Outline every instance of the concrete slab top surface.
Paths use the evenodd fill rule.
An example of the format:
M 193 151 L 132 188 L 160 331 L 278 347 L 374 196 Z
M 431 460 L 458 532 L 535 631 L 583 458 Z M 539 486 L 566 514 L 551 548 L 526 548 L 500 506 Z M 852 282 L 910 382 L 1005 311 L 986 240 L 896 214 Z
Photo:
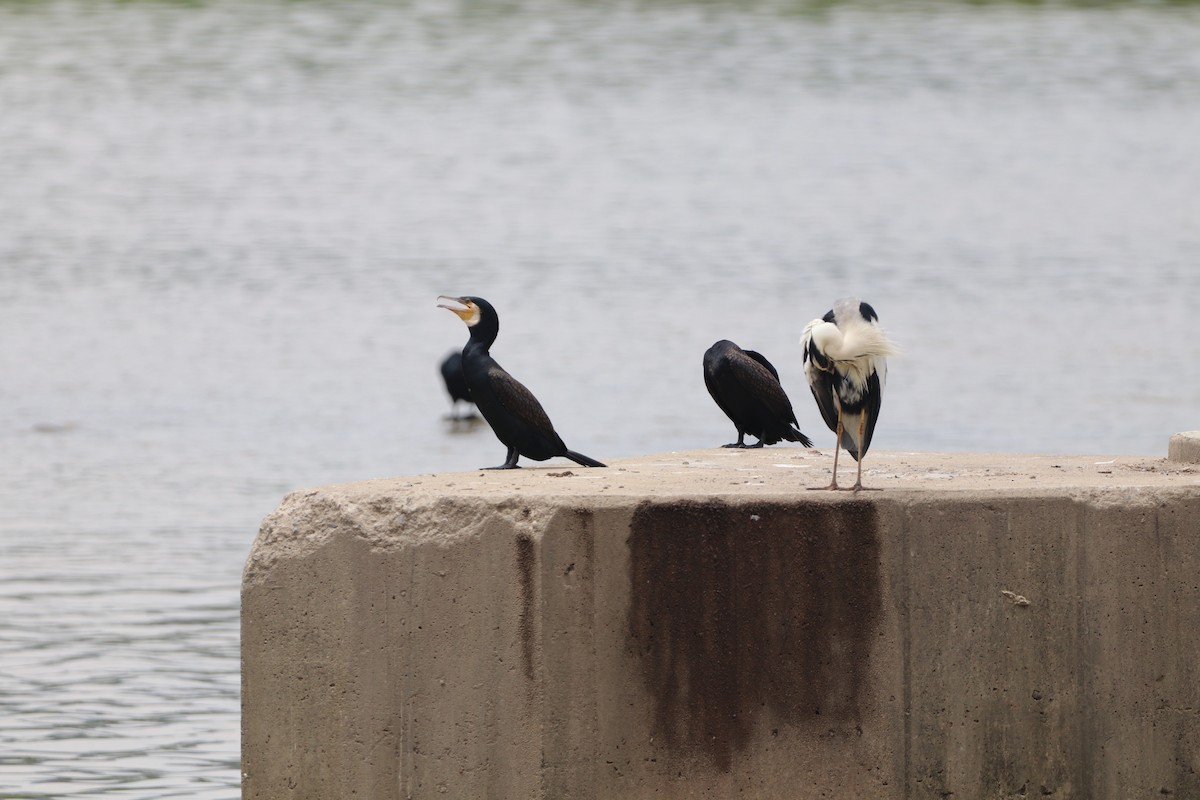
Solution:
M 563 459 L 527 463 L 520 469 L 440 473 L 377 479 L 320 488 L 321 493 L 357 495 L 453 496 L 503 500 L 514 496 L 533 497 L 645 498 L 652 496 L 776 497 L 828 486 L 833 459 L 832 450 L 777 447 L 757 449 L 700 449 L 609 460 L 607 469 L 581 467 Z M 1163 458 L 1113 455 L 1034 455 L 871 451 L 864 464 L 863 484 L 873 490 L 856 494 L 861 498 L 880 499 L 892 492 L 917 493 L 965 492 L 1010 494 L 1081 493 L 1121 489 L 1200 490 L 1200 465 L 1175 462 Z M 843 452 L 839 460 L 839 485 L 853 486 L 857 464 Z M 851 497 L 854 492 L 806 492 L 812 499 Z

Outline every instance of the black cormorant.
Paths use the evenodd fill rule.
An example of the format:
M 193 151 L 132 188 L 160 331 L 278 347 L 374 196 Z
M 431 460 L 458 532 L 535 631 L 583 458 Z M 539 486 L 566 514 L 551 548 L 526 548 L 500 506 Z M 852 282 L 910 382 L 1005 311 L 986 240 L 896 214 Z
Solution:
M 805 327 L 801 343 L 806 377 L 825 423 L 837 435 L 832 480 L 827 489 L 837 489 L 837 465 L 839 444 L 859 463 L 854 491 L 861 490 L 862 460 L 869 448 L 880 409 L 883 389 L 886 381 L 886 357 L 898 351 L 880 326 L 876 312 L 870 305 L 855 298 L 841 299 L 820 319 L 813 320 Z
M 456 350 L 449 353 L 442 362 L 440 368 L 446 390 L 451 399 L 452 405 L 450 419 L 454 420 L 469 419 L 473 416 L 469 409 L 461 416 L 457 413 L 459 401 L 471 404 L 470 392 L 463 369 L 462 354 L 460 350 Z
M 812 447 L 812 441 L 799 430 L 791 403 L 780 382 L 777 370 L 766 358 L 756 351 L 744 350 L 729 340 L 720 340 L 707 350 L 703 358 L 704 379 L 710 395 L 734 424 L 738 434 L 738 442 L 722 445 L 728 448 L 757 448 L 784 440 L 800 442 L 804 447 Z M 744 438 L 747 433 L 760 440 L 755 445 L 745 445 Z
M 539 402 L 529 390 L 505 371 L 490 354 L 489 349 L 498 334 L 498 316 L 494 308 L 484 299 L 472 296 L 454 298 L 442 296 L 438 299 L 454 301 L 460 307 L 438 304 L 459 316 L 469 327 L 469 340 L 462 352 L 463 367 L 472 400 L 499 439 L 509 449 L 505 464 L 487 469 L 516 469 L 519 456 L 541 461 L 557 456 L 566 457 L 586 467 L 602 467 L 606 465 L 587 456 L 567 449 Z

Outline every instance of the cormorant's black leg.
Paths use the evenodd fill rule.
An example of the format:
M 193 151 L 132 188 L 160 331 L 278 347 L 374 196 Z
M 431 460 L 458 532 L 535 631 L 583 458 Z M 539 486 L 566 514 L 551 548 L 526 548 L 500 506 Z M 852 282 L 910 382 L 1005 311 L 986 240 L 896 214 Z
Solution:
M 487 470 L 511 469 L 520 468 L 517 462 L 519 458 L 519 453 L 515 447 L 509 446 L 506 460 L 504 464 L 496 467 L 481 468 Z
M 735 443 L 730 443 L 721 446 L 724 448 L 745 448 L 748 446 L 744 444 L 744 439 L 745 433 L 740 428 L 738 431 L 738 441 Z

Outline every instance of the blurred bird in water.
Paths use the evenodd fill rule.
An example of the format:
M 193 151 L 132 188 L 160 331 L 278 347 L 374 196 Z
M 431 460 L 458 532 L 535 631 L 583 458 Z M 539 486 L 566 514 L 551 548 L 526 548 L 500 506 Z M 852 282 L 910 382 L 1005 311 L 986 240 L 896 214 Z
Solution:
M 452 301 L 455 305 L 438 304 L 459 316 L 469 327 L 469 340 L 462 352 L 463 369 L 472 400 L 499 439 L 509 449 L 503 465 L 487 469 L 517 469 L 519 456 L 541 461 L 557 456 L 566 457 L 586 467 L 602 467 L 606 465 L 587 456 L 567 449 L 541 405 L 530 391 L 502 368 L 490 354 L 490 347 L 498 336 L 498 315 L 490 303 L 480 297 L 466 296 L 454 298 L 444 296 L 439 299 Z
M 710 395 L 734 424 L 738 434 L 738 442 L 722 445 L 727 448 L 758 448 L 784 440 L 800 442 L 804 447 L 812 447 L 812 441 L 799 430 L 792 406 L 780 382 L 776 368 L 760 353 L 743 349 L 729 340 L 720 340 L 706 351 L 703 361 L 704 379 Z M 748 433 L 760 440 L 754 445 L 744 444 L 744 437 Z
M 883 389 L 886 381 L 886 357 L 899 352 L 879 325 L 878 316 L 870 305 L 855 298 L 837 300 L 830 312 L 806 325 L 801 342 L 805 374 L 824 421 L 837 436 L 832 479 L 827 489 L 837 489 L 838 448 L 845 448 L 858 463 L 857 478 L 852 490 L 861 490 L 862 460 L 869 448 L 880 410 Z
M 460 401 L 468 404 L 472 404 L 470 392 L 463 369 L 462 354 L 460 350 L 456 350 L 449 353 L 441 363 L 440 370 L 446 389 L 452 404 L 449 419 L 453 421 L 469 420 L 476 417 L 470 407 L 464 412 L 458 413 Z

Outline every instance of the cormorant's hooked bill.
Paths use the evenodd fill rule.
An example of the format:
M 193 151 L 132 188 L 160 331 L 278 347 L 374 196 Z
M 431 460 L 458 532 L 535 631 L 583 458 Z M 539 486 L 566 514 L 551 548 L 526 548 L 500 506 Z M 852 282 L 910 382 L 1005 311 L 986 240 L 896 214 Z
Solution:
M 445 296 L 439 296 L 438 300 L 448 300 L 460 307 L 456 307 L 448 304 L 440 303 L 437 307 L 448 309 L 457 315 L 470 327 L 472 327 L 480 322 L 481 314 L 480 308 L 474 302 L 474 298 L 468 297 L 460 297 L 456 298 Z
M 872 306 L 855 298 L 838 300 L 822 318 L 812 320 L 805 327 L 801 343 L 806 378 L 824 421 L 836 435 L 833 475 L 828 489 L 837 489 L 837 465 L 839 448 L 845 448 L 858 463 L 855 491 L 861 490 L 862 460 L 869 448 L 880 410 L 887 371 L 886 357 L 897 354 L 898 350 L 881 328 L 877 314 Z
M 792 405 L 781 384 L 776 368 L 759 352 L 743 349 L 731 341 L 721 340 L 710 347 L 704 355 L 703 366 L 705 383 L 715 402 L 734 424 L 738 434 L 738 442 L 722 445 L 727 448 L 758 448 L 784 440 L 800 442 L 804 447 L 812 447 L 812 441 L 799 430 Z M 744 443 L 746 433 L 760 440 L 751 446 Z
M 504 464 L 489 469 L 517 469 L 519 456 L 541 461 L 557 456 L 566 457 L 586 467 L 605 467 L 603 463 L 567 448 L 555 430 L 548 416 L 534 395 L 502 368 L 490 354 L 490 348 L 497 337 L 499 328 L 498 314 L 487 300 L 474 296 L 450 297 L 442 296 L 439 300 L 449 300 L 453 305 L 440 303 L 439 307 L 448 309 L 461 318 L 469 327 L 469 339 L 462 352 L 463 370 L 472 400 L 497 437 L 509 449 Z

